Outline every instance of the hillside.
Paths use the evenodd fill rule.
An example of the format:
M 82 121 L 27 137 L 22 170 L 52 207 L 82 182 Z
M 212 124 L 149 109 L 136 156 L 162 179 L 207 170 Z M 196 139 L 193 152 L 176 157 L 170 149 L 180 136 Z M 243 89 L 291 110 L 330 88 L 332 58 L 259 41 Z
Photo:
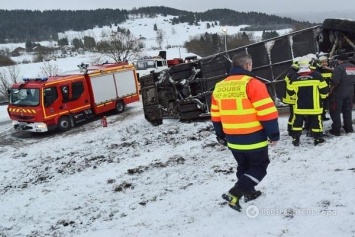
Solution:
M 299 25 L 310 26 L 309 22 L 303 22 L 284 17 L 255 12 L 248 12 L 248 13 L 225 9 L 216 9 L 200 13 L 190 12 L 164 7 L 142 7 L 144 8 L 132 9 L 131 11 L 115 9 L 77 10 L 73 11 L 65 10 L 36 11 L 24 10 L 0 10 L 0 19 L 1 23 L 0 28 L 0 43 L 13 42 L 39 41 L 48 40 L 58 40 L 57 33 L 70 30 L 79 31 L 83 31 L 91 28 L 122 24 L 134 14 L 137 18 L 153 18 L 160 13 L 164 16 L 171 15 L 176 17 L 169 23 L 172 25 L 179 23 L 187 23 L 190 25 L 197 25 L 201 21 L 207 21 L 218 22 L 222 25 L 229 25 L 234 26 L 238 25 L 265 26 L 265 30 L 280 29 L 279 24 L 283 28 L 289 28 L 295 25 Z
M 168 22 L 175 17 L 170 15 L 166 16 L 159 15 L 153 18 L 131 18 L 119 25 L 122 28 L 130 29 L 130 32 L 138 38 L 141 34 L 145 36 L 144 43 L 145 47 L 139 55 L 139 57 L 148 56 L 157 56 L 159 51 L 156 39 L 156 31 L 153 30 L 155 25 L 164 31 L 165 35 L 162 45 L 163 49 L 167 51 L 167 56 L 169 59 L 176 58 L 184 58 L 193 55 L 183 47 L 184 43 L 194 36 L 207 33 L 212 34 L 218 34 L 223 36 L 222 26 L 216 26 L 207 28 L 207 23 L 213 24 L 210 22 L 205 22 L 200 25 L 190 25 L 187 23 L 181 23 L 172 25 Z M 76 69 L 82 62 L 91 64 L 101 62 L 108 60 L 103 55 L 93 52 L 84 52 L 80 54 L 76 52 L 69 55 L 57 55 L 55 60 L 50 61 L 51 64 L 58 66 L 60 72 Z M 24 54 L 17 57 L 11 57 L 11 59 L 18 63 L 19 73 L 19 80 L 26 77 L 35 77 L 39 76 L 44 63 L 42 62 L 22 64 L 22 62 L 33 62 L 34 57 L 30 54 Z M 60 34 L 60 37 L 67 37 L 70 41 L 77 37 L 91 36 L 99 40 L 103 31 L 116 30 L 117 26 L 113 26 L 96 27 L 82 31 L 66 31 Z M 13 51 L 16 47 L 21 47 L 25 48 L 25 42 L 19 43 L 0 44 L 0 51 Z M 238 26 L 224 26 L 227 30 L 229 35 L 237 34 L 245 25 Z M 260 40 L 262 35 L 262 31 L 254 31 L 252 34 L 256 40 Z M 48 46 L 56 44 L 56 41 L 40 41 L 40 45 Z M 290 32 L 290 28 L 276 31 L 281 35 Z M 6 73 L 5 67 L 0 67 L 0 72 Z

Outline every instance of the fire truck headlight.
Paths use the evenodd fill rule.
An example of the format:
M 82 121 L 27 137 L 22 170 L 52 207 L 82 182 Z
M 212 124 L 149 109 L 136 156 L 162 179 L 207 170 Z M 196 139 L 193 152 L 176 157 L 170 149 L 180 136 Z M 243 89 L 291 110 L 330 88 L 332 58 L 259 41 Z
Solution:
M 44 124 L 39 124 L 34 126 L 36 127 L 34 128 L 42 129 L 46 128 L 46 125 Z

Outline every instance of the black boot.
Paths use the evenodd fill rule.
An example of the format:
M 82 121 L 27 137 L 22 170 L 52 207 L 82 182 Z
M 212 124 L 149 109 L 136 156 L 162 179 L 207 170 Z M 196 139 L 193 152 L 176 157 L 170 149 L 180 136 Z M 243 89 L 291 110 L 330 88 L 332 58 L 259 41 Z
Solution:
M 255 199 L 259 197 L 262 193 L 261 191 L 257 190 L 244 194 L 244 201 L 247 202 Z
M 300 139 L 298 138 L 293 138 L 292 144 L 297 147 L 298 147 L 300 143 Z
M 321 143 L 324 143 L 326 141 L 324 139 L 320 137 L 321 138 L 317 138 L 314 140 L 314 144 L 315 146 Z

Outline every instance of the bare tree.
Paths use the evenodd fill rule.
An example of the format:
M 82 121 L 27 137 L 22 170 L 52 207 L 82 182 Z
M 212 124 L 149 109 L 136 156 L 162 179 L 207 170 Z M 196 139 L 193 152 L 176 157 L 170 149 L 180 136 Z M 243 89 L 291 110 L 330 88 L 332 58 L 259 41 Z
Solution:
M 8 87 L 9 89 L 11 85 L 8 80 L 7 82 L 6 76 L 4 72 L 5 71 L 0 71 L 0 101 L 5 100 L 3 101 L 7 101 L 7 93 Z
M 9 79 L 12 84 L 20 82 L 19 81 L 20 69 L 18 65 L 12 65 L 14 66 L 9 66 L 7 67 L 9 78 Z
M 164 39 L 165 33 L 162 29 L 158 29 L 157 31 L 156 40 L 157 44 L 158 42 L 158 46 L 161 50 L 162 48 L 162 44 Z
M 16 65 L 12 66 L 9 66 L 4 69 L 0 71 L 0 101 L 2 100 L 7 101 L 8 96 L 7 92 L 10 87 L 15 83 L 18 83 L 19 79 L 20 70 L 18 66 Z
M 116 62 L 124 61 L 129 60 L 132 55 L 140 51 L 140 45 L 139 40 L 134 37 L 128 30 L 123 32 L 113 32 L 110 34 L 103 34 L 103 39 L 97 45 L 97 50 L 112 59 Z
M 59 70 L 58 66 L 50 61 L 46 62 L 45 60 L 40 68 L 40 76 L 44 77 L 53 76 L 58 74 Z

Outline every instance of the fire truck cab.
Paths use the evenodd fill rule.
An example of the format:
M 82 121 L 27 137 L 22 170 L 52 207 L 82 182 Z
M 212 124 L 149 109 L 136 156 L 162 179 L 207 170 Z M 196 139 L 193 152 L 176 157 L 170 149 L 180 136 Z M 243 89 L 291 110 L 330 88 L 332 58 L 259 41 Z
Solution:
M 24 79 L 23 83 L 14 84 L 9 91 L 9 99 L 8 112 L 10 117 L 13 121 L 13 125 L 15 129 L 33 132 L 45 132 L 56 129 L 60 131 L 65 131 L 73 127 L 78 123 L 89 119 L 109 111 L 124 112 L 126 104 L 139 101 L 138 85 L 137 78 L 134 66 L 127 63 L 116 63 L 112 64 L 107 64 L 91 66 L 90 67 L 81 65 L 80 70 L 46 78 L 42 78 Z

